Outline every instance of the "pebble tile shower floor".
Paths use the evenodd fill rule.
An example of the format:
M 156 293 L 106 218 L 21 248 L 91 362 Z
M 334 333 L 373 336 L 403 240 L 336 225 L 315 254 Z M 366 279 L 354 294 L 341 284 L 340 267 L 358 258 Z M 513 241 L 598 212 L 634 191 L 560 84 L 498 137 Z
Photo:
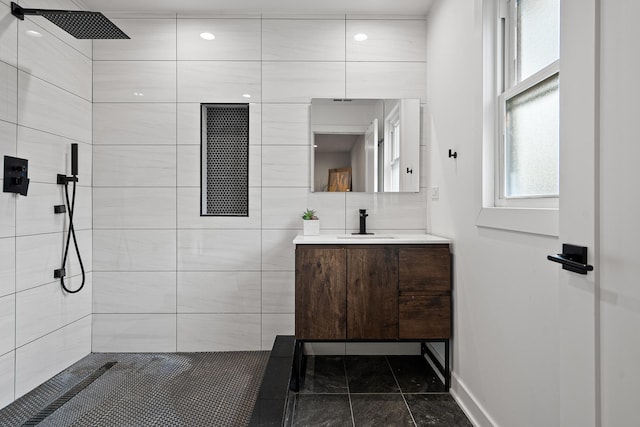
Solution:
M 85 378 L 107 363 L 116 362 L 112 367 L 40 423 L 43 426 L 246 426 L 249 422 L 270 352 L 221 352 L 217 353 L 106 353 L 89 355 L 0 411 L 0 426 L 21 426 Z

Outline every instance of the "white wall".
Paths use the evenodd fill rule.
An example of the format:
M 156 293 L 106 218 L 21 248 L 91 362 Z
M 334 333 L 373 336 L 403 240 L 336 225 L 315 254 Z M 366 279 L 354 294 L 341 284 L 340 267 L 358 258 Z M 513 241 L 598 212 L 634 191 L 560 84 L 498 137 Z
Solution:
M 429 122 L 430 185 L 440 187 L 440 200 L 429 202 L 430 232 L 453 237 L 455 242 L 454 363 L 453 392 L 479 425 L 520 426 L 561 425 L 559 381 L 563 374 L 556 367 L 559 357 L 559 313 L 566 308 L 558 305 L 558 281 L 546 264 L 545 254 L 557 252 L 560 243 L 556 239 L 476 227 L 476 219 L 482 196 L 482 1 L 440 0 L 435 3 L 427 21 L 427 83 Z M 640 181 L 636 160 L 640 154 L 638 128 L 634 124 L 640 90 L 637 80 L 640 64 L 633 45 L 640 35 L 636 22 L 640 7 L 636 2 L 600 2 L 600 87 L 599 196 L 598 245 L 594 261 L 600 286 L 595 355 L 596 391 L 599 408 L 584 408 L 597 414 L 596 426 L 632 426 L 637 419 L 640 346 L 640 293 L 635 276 L 635 247 L 640 237 L 640 228 L 636 226 L 639 203 L 628 185 Z M 458 161 L 447 159 L 448 147 L 458 151 Z
M 640 237 L 638 214 L 640 207 L 635 186 L 640 180 L 640 172 L 637 166 L 637 160 L 640 156 L 640 134 L 637 124 L 637 103 L 640 98 L 640 85 L 637 80 L 640 70 L 640 58 L 637 53 L 637 41 L 640 37 L 640 29 L 636 23 L 640 12 L 640 3 L 631 1 L 601 1 L 601 70 L 600 196 L 600 263 L 600 317 L 600 356 L 602 409 L 601 426 L 625 426 L 635 424 L 638 418 L 638 396 L 637 385 L 640 381 L 640 298 L 640 289 L 638 285 L 636 248 Z
M 430 233 L 451 237 L 454 242 L 454 305 L 453 374 L 452 391 L 479 425 L 520 426 L 558 426 L 559 413 L 558 372 L 557 365 L 559 348 L 557 323 L 559 310 L 558 302 L 557 269 L 550 267 L 545 255 L 556 252 L 559 244 L 555 238 L 477 227 L 476 221 L 482 202 L 482 120 L 483 114 L 482 91 L 482 1 L 442 0 L 435 2 L 427 20 L 427 90 L 429 169 L 429 186 L 439 186 L 439 200 L 429 200 Z M 448 148 L 458 152 L 457 160 L 448 158 Z
M 302 230 L 301 213 L 307 208 L 318 209 L 323 232 L 344 233 L 358 230 L 358 208 L 368 208 L 370 230 L 424 231 L 426 227 L 426 204 L 424 193 L 379 195 L 310 193 L 309 112 L 311 98 L 425 98 L 425 20 L 285 19 L 178 19 L 174 17 L 148 19 L 114 19 L 115 23 L 132 36 L 132 41 L 94 41 L 94 281 L 95 285 L 93 351 L 177 351 L 269 349 L 277 333 L 293 333 L 294 247 L 290 241 Z M 243 93 L 251 93 L 250 217 L 246 218 L 199 217 L 199 102 L 246 102 Z M 352 38 L 358 31 L 370 34 L 367 43 L 358 45 Z M 203 30 L 216 34 L 216 40 L 207 42 L 198 37 Z
M 0 154 L 28 158 L 30 183 L 27 197 L 0 192 L 0 408 L 6 405 L 89 353 L 91 346 L 92 280 L 91 120 L 92 84 L 91 41 L 77 41 L 42 18 L 34 17 L 19 21 L 10 14 L 10 1 L 0 0 L 0 149 Z M 60 267 L 66 223 L 63 215 L 53 215 L 53 205 L 63 204 L 63 194 L 56 182 L 56 173 L 70 173 L 70 145 L 73 141 L 79 144 L 79 181 L 75 227 L 88 274 L 86 288 L 76 295 L 64 294 L 57 279 L 53 279 L 53 270 Z M 79 286 L 79 267 L 73 254 L 67 269 L 72 276 L 70 288 Z M 74 3 L 64 0 L 55 3 L 63 8 L 78 9 Z M 28 36 L 25 30 L 36 30 L 43 35 L 39 38 Z M 23 6 L 34 7 L 31 1 L 22 1 Z

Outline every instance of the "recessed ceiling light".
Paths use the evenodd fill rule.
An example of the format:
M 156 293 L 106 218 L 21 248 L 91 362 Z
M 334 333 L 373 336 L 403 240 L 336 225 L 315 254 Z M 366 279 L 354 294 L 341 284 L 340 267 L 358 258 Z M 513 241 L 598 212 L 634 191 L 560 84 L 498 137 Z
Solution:
M 25 31 L 26 34 L 33 37 L 42 37 L 42 34 L 40 32 L 33 30 L 29 30 Z
M 136 96 L 140 97 L 144 96 L 144 94 L 140 92 L 135 92 L 133 93 L 135 97 Z
M 215 35 L 211 33 L 208 32 L 204 32 L 200 34 L 200 37 L 205 40 L 213 40 L 215 39 Z
M 246 94 L 246 93 L 242 95 L 244 98 L 251 98 L 251 95 L 250 94 Z
M 354 40 L 359 41 L 364 41 L 368 39 L 368 37 L 366 34 L 362 33 L 359 33 L 353 36 Z
M 316 148 L 319 146 L 316 144 L 314 144 L 313 147 Z

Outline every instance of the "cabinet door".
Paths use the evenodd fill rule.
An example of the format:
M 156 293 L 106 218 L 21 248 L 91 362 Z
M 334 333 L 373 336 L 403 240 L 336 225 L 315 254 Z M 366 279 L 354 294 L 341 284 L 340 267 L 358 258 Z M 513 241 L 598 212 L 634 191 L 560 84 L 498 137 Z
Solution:
M 362 248 L 350 247 L 347 251 L 348 276 L 347 285 L 347 306 L 348 310 L 347 323 L 347 339 L 398 339 L 398 283 L 397 250 L 388 247 Z
M 401 293 L 406 294 L 414 293 L 418 294 L 426 292 L 448 292 L 451 288 L 451 261 L 449 247 L 446 245 L 421 248 L 415 248 L 399 249 L 398 260 L 399 258 L 399 289 Z
M 313 339 L 342 340 L 346 339 L 346 252 L 344 248 L 321 248 L 302 245 L 296 247 L 295 288 L 295 334 L 297 339 Z
M 399 339 L 441 339 L 450 338 L 451 332 L 451 300 L 449 295 L 401 295 L 399 303 Z

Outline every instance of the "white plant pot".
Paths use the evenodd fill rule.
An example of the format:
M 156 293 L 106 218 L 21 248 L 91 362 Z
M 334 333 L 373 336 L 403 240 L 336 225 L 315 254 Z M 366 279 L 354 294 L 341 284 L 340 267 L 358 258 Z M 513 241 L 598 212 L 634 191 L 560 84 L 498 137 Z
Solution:
M 304 228 L 304 235 L 319 235 L 320 233 L 320 229 L 319 220 L 303 220 Z

